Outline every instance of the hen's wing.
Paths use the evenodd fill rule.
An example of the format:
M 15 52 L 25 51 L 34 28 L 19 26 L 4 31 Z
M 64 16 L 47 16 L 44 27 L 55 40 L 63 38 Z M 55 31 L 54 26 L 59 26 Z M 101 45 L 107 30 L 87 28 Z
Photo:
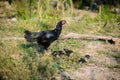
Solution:
M 44 48 L 44 49 L 48 50 L 47 49 L 54 40 L 56 40 L 56 32 L 55 34 L 54 30 L 49 30 L 47 31 L 42 31 L 37 39 L 37 41 L 38 45 L 42 45 Z
M 56 34 L 54 30 L 50 30 L 46 31 L 42 31 L 38 38 L 38 40 L 42 40 L 40 41 L 50 43 L 52 42 L 57 39 L 57 38 Z

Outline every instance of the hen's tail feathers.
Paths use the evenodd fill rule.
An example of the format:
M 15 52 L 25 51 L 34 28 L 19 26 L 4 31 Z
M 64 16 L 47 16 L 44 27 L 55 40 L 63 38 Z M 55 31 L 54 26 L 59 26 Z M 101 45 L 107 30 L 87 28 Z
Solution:
M 27 30 L 25 30 L 24 33 L 27 34 L 31 34 L 31 32 Z
M 26 40 L 26 41 L 30 42 L 34 42 L 36 40 L 32 37 L 32 33 L 30 31 L 26 30 L 23 32 L 25 33 L 24 37 Z

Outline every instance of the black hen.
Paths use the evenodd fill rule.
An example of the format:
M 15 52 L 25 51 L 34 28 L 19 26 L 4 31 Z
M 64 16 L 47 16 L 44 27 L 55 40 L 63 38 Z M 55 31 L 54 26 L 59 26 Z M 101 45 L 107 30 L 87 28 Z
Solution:
M 62 29 L 62 25 L 63 25 L 67 22 L 64 20 L 62 20 L 58 22 L 55 29 L 51 30 L 44 31 L 38 32 L 31 32 L 27 30 L 25 32 L 25 36 L 24 34 L 25 39 L 29 42 L 32 42 L 37 41 L 38 45 L 38 46 L 42 46 L 43 48 L 47 50 L 47 49 L 53 41 L 57 40 L 59 37 L 61 33 Z

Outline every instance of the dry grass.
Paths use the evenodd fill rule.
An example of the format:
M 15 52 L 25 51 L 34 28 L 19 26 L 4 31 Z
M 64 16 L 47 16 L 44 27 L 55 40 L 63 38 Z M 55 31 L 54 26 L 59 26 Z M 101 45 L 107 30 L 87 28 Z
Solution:
M 119 65 L 120 61 L 120 46 L 118 45 L 111 45 L 105 42 L 100 42 L 96 40 L 90 40 L 82 39 L 84 40 L 78 39 L 70 39 L 66 40 L 62 40 L 56 41 L 50 46 L 50 52 L 57 50 L 62 50 L 65 48 L 72 50 L 73 50 L 73 54 L 69 57 L 65 56 L 65 55 L 61 57 L 55 57 L 51 55 L 45 56 L 47 55 L 41 54 L 38 56 L 35 55 L 37 45 L 35 44 L 37 43 L 27 43 L 26 41 L 10 40 L 5 40 L 7 41 L 1 40 L 0 43 L 0 79 L 4 79 L 8 80 L 9 79 L 16 80 L 20 79 L 22 80 L 27 79 L 25 80 L 32 79 L 36 80 L 41 79 L 49 79 L 60 75 L 59 73 L 66 71 L 71 72 L 79 71 L 82 76 L 83 74 L 82 80 L 87 74 L 86 80 L 93 79 L 97 79 L 97 77 L 101 78 L 101 76 L 104 76 L 103 79 L 113 79 L 110 77 L 111 78 L 107 78 L 112 75 L 109 74 L 112 74 L 113 78 L 118 79 L 119 79 L 119 73 L 118 71 L 114 71 L 114 69 L 118 70 L 120 69 Z M 23 37 L 25 28 L 26 29 L 32 31 L 38 31 L 50 29 L 53 29 L 58 21 L 64 16 L 68 14 L 68 13 L 61 16 L 57 16 L 59 15 L 55 12 L 53 11 L 52 13 L 51 8 L 47 11 L 43 13 L 45 13 L 41 19 L 35 17 L 38 17 L 38 13 L 34 18 L 24 20 L 18 18 L 17 23 L 13 24 L 15 22 L 11 22 L 11 20 L 4 20 L 0 21 L 2 23 L 0 26 L 0 38 L 9 37 Z M 70 32 L 73 32 L 83 34 L 92 34 L 103 35 L 101 34 L 107 35 L 111 35 L 116 37 L 120 36 L 119 31 L 118 25 L 116 25 L 116 20 L 112 20 L 110 16 L 107 17 L 111 19 L 108 21 L 108 25 L 104 28 L 99 24 L 99 20 L 98 17 L 94 19 L 89 17 L 90 16 L 85 15 L 80 21 L 71 21 L 66 25 L 63 28 L 62 34 L 60 35 L 64 35 Z M 91 56 L 89 62 L 84 64 L 82 64 L 78 63 L 78 58 L 83 58 L 86 54 Z M 76 76 L 70 75 L 73 77 L 78 77 L 76 73 L 75 72 Z M 101 21 L 102 25 L 103 25 L 105 20 Z M 95 74 L 100 72 L 101 70 L 103 71 L 99 74 Z M 93 70 L 93 73 L 89 73 L 88 71 L 92 72 Z M 54 13 L 56 15 L 50 15 Z M 10 22 L 7 25 L 6 22 Z M 110 22 L 114 21 L 114 23 Z M 104 70 L 106 70 L 105 74 Z M 113 75 L 115 72 L 115 76 Z M 44 6 L 47 7 L 49 6 Z M 114 16 L 113 14 L 112 17 Z M 92 67 L 89 66 L 94 66 Z M 97 68 L 95 69 L 92 68 Z

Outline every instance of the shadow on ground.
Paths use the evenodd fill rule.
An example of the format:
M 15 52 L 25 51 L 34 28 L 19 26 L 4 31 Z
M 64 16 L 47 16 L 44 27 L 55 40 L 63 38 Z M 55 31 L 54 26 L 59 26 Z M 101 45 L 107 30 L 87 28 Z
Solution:
M 25 50 L 25 54 L 26 52 L 29 56 L 33 57 L 31 56 L 35 55 L 35 53 L 37 49 L 37 44 L 33 43 L 29 43 L 31 44 L 20 44 L 20 47 L 24 49 Z
M 33 43 L 31 44 L 22 44 L 20 45 L 21 47 L 26 49 L 31 48 L 36 48 L 37 46 L 37 44 Z

